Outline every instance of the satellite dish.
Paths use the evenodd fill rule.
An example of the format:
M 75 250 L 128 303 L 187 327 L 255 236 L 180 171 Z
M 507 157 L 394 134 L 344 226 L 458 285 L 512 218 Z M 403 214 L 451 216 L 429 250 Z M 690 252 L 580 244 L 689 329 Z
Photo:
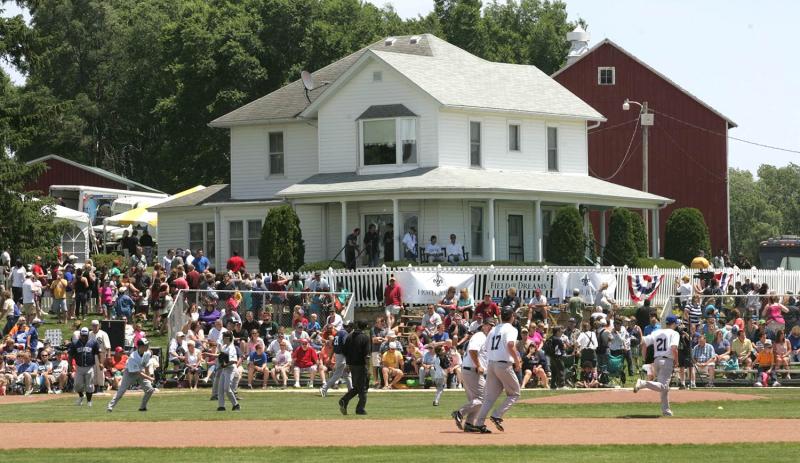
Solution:
M 306 90 L 309 91 L 313 90 L 315 88 L 315 84 L 312 75 L 308 71 L 304 70 L 301 73 L 301 78 Z

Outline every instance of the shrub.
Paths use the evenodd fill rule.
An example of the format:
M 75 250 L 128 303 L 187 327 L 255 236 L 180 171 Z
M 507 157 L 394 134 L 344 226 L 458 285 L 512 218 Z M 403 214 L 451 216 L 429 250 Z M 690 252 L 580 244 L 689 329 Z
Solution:
M 631 212 L 624 208 L 615 208 L 611 214 L 609 222 L 609 235 L 604 257 L 607 264 L 619 266 L 627 265 L 631 267 L 635 265 L 638 254 L 634 237 L 634 219 Z
M 656 265 L 659 268 L 680 268 L 684 265 L 681 262 L 673 260 L 667 259 L 659 259 L 643 258 L 641 257 L 636 259 L 635 266 L 637 268 L 651 268 Z
M 704 250 L 710 257 L 710 241 L 708 229 L 701 212 L 695 208 L 681 208 L 673 210 L 666 223 L 664 258 L 675 260 L 687 265 L 697 256 L 699 250 Z
M 331 261 L 325 260 L 326 261 L 321 261 L 303 264 L 298 270 L 300 272 L 325 271 L 330 268 L 337 269 L 345 269 L 345 264 L 338 260 Z
M 645 258 L 649 257 L 648 246 L 647 232 L 642 215 L 639 211 L 635 212 L 629 211 L 632 220 L 633 230 L 633 236 L 638 258 Z
M 585 263 L 585 238 L 583 234 L 583 221 L 579 212 L 575 207 L 569 206 L 564 206 L 558 210 L 552 225 L 548 238 L 548 256 L 552 262 L 558 265 L 581 265 Z
M 96 254 L 90 257 L 95 267 L 99 269 L 105 266 L 107 270 L 108 269 L 112 269 L 112 262 L 117 262 L 119 270 L 124 273 L 127 272 L 128 262 L 123 255 L 117 254 Z
M 288 205 L 282 205 L 269 210 L 263 225 L 259 246 L 259 269 L 262 273 L 267 272 L 271 273 L 279 269 L 284 272 L 293 272 L 298 270 L 304 263 L 305 248 L 300 227 L 300 220 L 292 207 Z

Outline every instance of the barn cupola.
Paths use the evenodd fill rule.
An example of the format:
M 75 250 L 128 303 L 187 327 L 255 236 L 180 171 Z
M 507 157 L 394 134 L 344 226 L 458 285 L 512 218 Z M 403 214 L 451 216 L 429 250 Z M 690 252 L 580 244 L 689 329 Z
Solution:
M 571 64 L 581 57 L 585 53 L 588 51 L 589 47 L 588 43 L 590 39 L 590 34 L 584 30 L 579 23 L 573 31 L 566 34 L 567 41 L 569 41 L 571 46 L 567 59 L 567 65 Z

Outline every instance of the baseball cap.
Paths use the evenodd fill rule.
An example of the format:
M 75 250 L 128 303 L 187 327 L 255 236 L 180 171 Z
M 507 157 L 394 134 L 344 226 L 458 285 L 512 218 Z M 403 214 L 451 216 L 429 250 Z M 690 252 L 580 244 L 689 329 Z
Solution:
M 81 328 L 79 333 L 80 333 L 81 336 L 86 335 L 88 336 L 89 332 L 89 329 L 86 327 L 82 327 L 84 328 Z
M 483 318 L 482 324 L 486 324 L 494 326 L 496 325 L 496 319 L 493 317 L 487 317 Z
M 772 346 L 772 344 L 773 344 L 771 340 L 767 339 L 764 343 L 765 348 L 767 346 Z
M 41 324 L 42 322 L 42 320 L 38 318 L 34 318 L 32 322 L 32 324 Z
M 759 319 L 758 322 L 758 324 L 766 324 L 766 320 L 762 319 Z
M 397 343 L 393 341 L 394 342 L 390 342 L 388 347 L 391 349 L 397 349 Z
M 99 321 L 95 319 L 96 320 L 92 320 L 91 323 L 92 326 L 99 326 L 100 324 L 100 322 Z
M 121 346 L 117 346 L 114 351 L 116 352 L 114 353 L 119 353 L 123 352 L 123 348 Z
M 735 325 L 731 328 L 732 333 L 737 334 L 738 334 L 739 330 L 739 327 Z
M 668 315 L 666 318 L 666 324 L 676 324 L 678 319 L 677 318 L 675 315 Z
M 140 338 L 137 343 L 137 347 L 143 346 L 147 346 L 149 345 L 149 341 L 145 338 Z
M 301 344 L 307 344 L 309 343 L 309 339 L 307 338 L 301 338 L 300 341 Z
M 182 337 L 186 335 L 182 332 L 182 331 L 178 331 L 175 336 L 178 337 Z
M 574 318 L 570 318 L 569 317 L 568 322 L 574 322 L 572 323 L 576 322 L 576 319 Z
M 606 320 L 604 319 L 600 319 L 598 322 L 599 325 L 602 326 L 607 326 L 608 324 Z
M 31 272 L 26 272 L 26 277 L 32 277 L 33 275 L 33 273 Z
M 314 272 L 314 275 L 317 276 L 321 276 L 321 271 L 318 270 Z

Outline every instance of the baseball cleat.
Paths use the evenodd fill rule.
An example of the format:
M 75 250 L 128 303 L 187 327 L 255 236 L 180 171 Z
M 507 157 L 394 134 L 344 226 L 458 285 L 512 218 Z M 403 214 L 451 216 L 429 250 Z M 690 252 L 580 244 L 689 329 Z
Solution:
M 434 400 L 432 405 L 436 407 L 437 406 L 439 406 L 439 402 L 436 400 Z
M 671 410 L 667 410 L 662 413 L 662 416 L 666 417 L 670 417 L 674 415 L 673 414 Z
M 320 391 L 320 396 L 324 398 L 325 397 L 327 397 L 327 392 L 324 387 L 321 387 L 319 393 Z
M 142 412 L 146 412 L 147 410 L 147 408 L 146 408 L 142 407 L 144 408 L 139 408 L 138 411 Z
M 88 407 L 92 407 L 92 403 L 91 401 L 87 401 L 87 405 Z
M 356 415 L 367 415 L 367 412 L 364 410 L 356 410 Z
M 489 434 L 493 432 L 484 425 L 480 426 L 474 426 L 472 427 L 476 430 L 471 432 L 475 432 L 485 434 Z
M 107 408 L 106 410 L 109 414 L 110 412 L 111 414 L 112 410 L 111 408 Z
M 240 411 L 240 404 L 237 403 L 237 404 L 232 407 L 232 411 Z
M 504 432 L 504 428 L 502 424 L 503 423 L 503 419 L 490 416 L 489 418 L 492 423 L 494 424 L 498 431 Z
M 83 403 L 83 397 L 79 397 L 76 401 L 75 403 L 77 406 L 81 406 Z
M 347 415 L 347 406 L 341 399 L 338 401 L 339 409 L 342 415 Z
M 459 430 L 464 430 L 463 421 L 463 417 L 460 411 L 456 411 L 452 412 L 451 416 L 455 421 L 455 423 Z
M 223 406 L 220 407 L 219 408 L 218 406 L 217 411 L 224 411 L 222 412 L 226 411 L 226 408 Z
M 469 433 L 476 433 L 480 432 L 478 428 L 478 427 L 475 426 L 469 423 L 464 423 L 464 429 L 463 427 L 464 432 Z
M 641 379 L 637 379 L 634 385 L 633 389 L 633 393 L 638 393 L 642 386 L 642 381 Z

